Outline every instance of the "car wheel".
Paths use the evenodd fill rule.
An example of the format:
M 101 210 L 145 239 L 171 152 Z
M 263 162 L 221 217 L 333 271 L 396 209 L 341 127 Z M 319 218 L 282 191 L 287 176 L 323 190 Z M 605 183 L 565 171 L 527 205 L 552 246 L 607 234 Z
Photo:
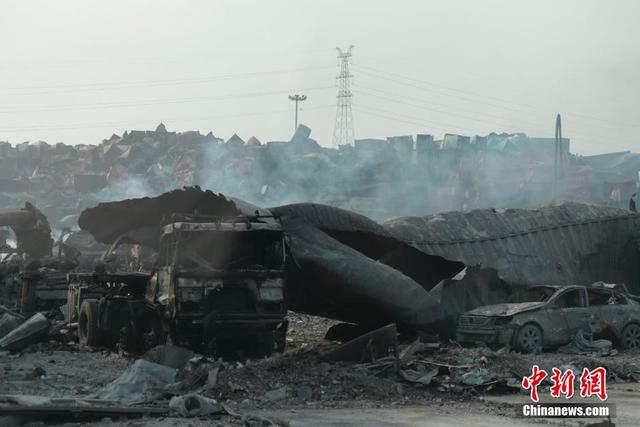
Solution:
M 634 324 L 629 324 L 623 329 L 622 336 L 622 342 L 624 350 L 635 349 L 640 349 L 640 325 Z
M 537 326 L 533 324 L 527 324 L 520 328 L 516 337 L 516 350 L 522 353 L 531 353 L 535 354 L 542 352 L 543 342 L 543 337 L 542 330 Z

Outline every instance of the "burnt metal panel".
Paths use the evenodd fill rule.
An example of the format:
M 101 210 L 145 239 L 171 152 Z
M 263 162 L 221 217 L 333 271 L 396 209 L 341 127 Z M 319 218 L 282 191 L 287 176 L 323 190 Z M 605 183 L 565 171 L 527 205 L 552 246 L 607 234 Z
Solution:
M 392 219 L 381 224 L 396 238 L 429 255 L 438 255 L 448 260 L 462 262 L 467 265 L 495 268 L 502 279 L 513 285 L 554 284 L 558 285 L 587 284 L 600 280 L 625 283 L 633 288 L 639 287 L 638 283 L 629 282 L 637 275 L 628 270 L 635 267 L 623 263 L 630 240 L 638 238 L 640 216 L 618 208 L 571 203 L 530 209 L 487 209 L 464 212 L 459 211 L 443 213 L 425 217 L 411 217 Z

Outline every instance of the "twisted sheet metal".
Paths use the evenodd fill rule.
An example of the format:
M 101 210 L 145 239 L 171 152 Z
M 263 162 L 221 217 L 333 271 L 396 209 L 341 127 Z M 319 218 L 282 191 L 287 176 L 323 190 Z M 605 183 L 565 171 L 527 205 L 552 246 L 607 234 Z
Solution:
M 561 285 L 578 284 L 588 284 L 600 280 L 625 283 L 633 287 L 637 286 L 637 271 L 636 263 L 629 259 L 638 255 L 637 240 L 640 217 L 622 209 L 573 203 L 565 203 L 560 205 L 542 207 L 534 209 L 487 209 L 464 212 L 448 212 L 425 217 L 408 217 L 389 220 L 382 224 L 394 237 L 429 255 L 437 255 L 449 260 L 462 262 L 469 266 L 494 267 L 502 279 L 514 285 L 555 284 Z

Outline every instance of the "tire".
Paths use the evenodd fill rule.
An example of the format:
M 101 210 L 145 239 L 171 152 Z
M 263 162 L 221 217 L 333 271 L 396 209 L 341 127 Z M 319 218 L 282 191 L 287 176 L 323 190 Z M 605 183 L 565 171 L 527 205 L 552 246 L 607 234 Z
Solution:
M 520 327 L 517 333 L 515 343 L 516 350 L 522 353 L 531 354 L 536 354 L 541 352 L 543 347 L 543 334 L 541 328 L 534 324 L 530 323 Z
M 90 347 L 95 347 L 101 344 L 100 334 L 98 326 L 98 304 L 97 300 L 92 299 L 88 299 L 83 301 L 80 308 L 78 323 L 78 335 L 80 344 Z
M 631 350 L 640 349 L 640 325 L 634 323 L 630 323 L 624 328 L 622 332 L 622 346 L 624 350 Z

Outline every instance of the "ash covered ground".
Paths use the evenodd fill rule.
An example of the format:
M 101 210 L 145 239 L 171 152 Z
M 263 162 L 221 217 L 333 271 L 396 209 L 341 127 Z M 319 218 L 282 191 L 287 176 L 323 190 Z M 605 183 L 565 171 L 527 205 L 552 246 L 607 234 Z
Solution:
M 224 405 L 225 413 L 186 419 L 176 416 L 147 417 L 132 419 L 117 417 L 74 421 L 71 416 L 56 425 L 115 425 L 130 426 L 163 425 L 300 425 L 289 421 L 289 417 L 317 410 L 361 412 L 371 410 L 414 411 L 418 408 L 426 409 L 432 414 L 454 417 L 474 415 L 516 419 L 514 405 L 492 401 L 490 396 L 501 395 L 525 396 L 519 384 L 522 377 L 530 374 L 531 366 L 537 364 L 550 371 L 552 367 L 573 368 L 604 366 L 608 371 L 609 384 L 623 384 L 636 381 L 640 376 L 640 354 L 636 351 L 601 357 L 550 353 L 523 355 L 503 349 L 475 348 L 462 348 L 454 342 L 435 348 L 421 348 L 414 353 L 408 351 L 412 343 L 399 344 L 399 370 L 383 359 L 367 363 L 343 362 L 327 362 L 321 354 L 341 344 L 323 339 L 327 329 L 338 322 L 324 318 L 291 312 L 287 351 L 268 358 L 231 362 L 203 358 L 195 354 L 201 373 L 196 375 L 186 367 L 179 392 L 190 392 L 211 398 Z M 18 354 L 0 353 L 0 395 L 34 395 L 59 398 L 66 397 L 85 399 L 96 395 L 125 372 L 138 359 L 134 356 L 102 349 L 90 349 L 73 342 L 50 341 L 31 345 Z M 5 425 L 41 425 L 42 421 L 14 418 L 4 418 Z M 163 392 L 146 405 L 161 407 L 166 404 L 173 393 Z M 550 387 L 547 381 L 540 389 L 541 394 Z M 203 378 L 201 372 L 215 372 L 213 382 L 211 373 Z M 420 373 L 410 377 L 409 372 Z

